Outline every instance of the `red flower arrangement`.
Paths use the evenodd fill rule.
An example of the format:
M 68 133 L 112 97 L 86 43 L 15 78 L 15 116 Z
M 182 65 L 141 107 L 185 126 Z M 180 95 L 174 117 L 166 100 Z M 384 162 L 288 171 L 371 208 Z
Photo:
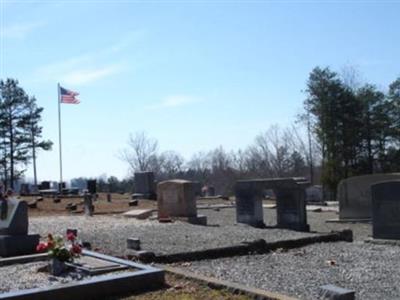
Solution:
M 62 236 L 55 236 L 54 238 L 52 234 L 48 234 L 47 241 L 39 243 L 36 248 L 37 252 L 45 252 L 47 251 L 50 257 L 55 258 L 63 262 L 68 261 L 73 261 L 74 257 L 78 257 L 82 252 L 82 246 L 77 242 L 76 237 L 73 233 L 67 233 L 67 242 L 64 241 Z

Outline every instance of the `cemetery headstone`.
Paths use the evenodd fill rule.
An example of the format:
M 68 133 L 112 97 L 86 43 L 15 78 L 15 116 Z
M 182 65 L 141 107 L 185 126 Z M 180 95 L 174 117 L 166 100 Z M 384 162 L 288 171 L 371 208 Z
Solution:
M 97 184 L 96 180 L 87 180 L 87 189 L 90 194 L 96 194 L 96 184 Z
M 307 188 L 306 189 L 306 201 L 309 202 L 321 202 L 323 201 L 322 192 L 322 186 L 318 185 L 314 185 Z
M 43 181 L 40 183 L 39 190 L 49 190 L 50 188 L 50 182 L 48 181 Z
M 237 223 L 243 223 L 258 227 L 264 227 L 262 201 L 266 189 L 272 189 L 276 197 L 277 213 L 277 226 L 279 227 L 302 231 L 309 231 L 309 226 L 307 223 L 307 219 L 305 197 L 305 189 L 309 183 L 302 178 L 272 178 L 266 179 L 241 180 L 237 181 L 235 187 Z
M 395 181 L 387 181 L 374 184 L 371 188 L 372 196 L 372 218 L 373 238 L 384 239 L 400 239 L 400 179 Z
M 36 249 L 36 246 L 39 242 L 40 235 L 34 234 L 28 234 L 28 207 L 26 202 L 10 198 L 7 200 L 7 212 L 0 221 L 0 256 L 4 257 L 22 255 L 34 253 Z
M 127 247 L 128 249 L 137 250 L 141 250 L 140 243 L 140 239 L 136 238 L 128 238 L 127 241 Z
M 93 195 L 89 194 L 85 194 L 84 197 L 84 211 L 85 215 L 89 216 L 93 216 L 94 210 L 93 199 Z
M 19 194 L 22 196 L 26 196 L 31 194 L 30 185 L 25 183 L 20 185 L 20 190 Z
M 263 214 L 262 200 L 263 196 L 262 190 L 259 183 L 255 181 L 243 181 L 237 182 L 235 186 L 236 208 L 236 212 L 237 222 L 240 223 L 248 224 L 255 227 L 264 227 Z
M 176 179 L 160 182 L 157 186 L 157 193 L 158 215 L 158 219 L 179 218 L 185 218 L 185 220 L 191 223 L 206 225 L 206 218 L 203 216 L 198 216 L 197 211 L 195 193 L 195 183 L 190 181 Z
M 138 194 L 143 194 L 144 198 L 150 199 L 154 199 L 155 197 L 155 192 L 154 173 L 152 172 L 135 172 L 134 178 L 135 184 L 135 193 Z
M 107 193 L 107 202 L 111 202 L 112 196 L 111 198 L 111 193 Z
M 130 200 L 128 204 L 130 206 L 137 206 L 138 204 L 138 200 Z
M 371 195 L 371 186 L 376 183 L 383 181 L 400 180 L 400 173 L 384 173 L 382 174 L 374 174 L 351 177 L 343 180 L 339 183 L 337 193 L 337 199 L 339 202 L 339 220 L 371 220 L 371 206 L 372 202 Z

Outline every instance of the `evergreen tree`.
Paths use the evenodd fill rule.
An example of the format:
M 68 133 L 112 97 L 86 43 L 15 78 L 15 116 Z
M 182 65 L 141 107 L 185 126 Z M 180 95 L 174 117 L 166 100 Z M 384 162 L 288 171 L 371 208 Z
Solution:
M 18 81 L 13 79 L 7 79 L 6 81 L 0 80 L 0 134 L 1 160 L 2 174 L 5 185 L 14 188 L 14 180 L 19 179 L 25 170 L 17 167 L 27 164 L 32 156 L 36 157 L 36 149 L 41 148 L 47 150 L 51 148 L 51 142 L 47 141 L 39 141 L 42 129 L 38 124 L 40 120 L 40 115 L 43 109 L 36 107 L 35 98 L 30 98 L 21 87 L 18 86 Z

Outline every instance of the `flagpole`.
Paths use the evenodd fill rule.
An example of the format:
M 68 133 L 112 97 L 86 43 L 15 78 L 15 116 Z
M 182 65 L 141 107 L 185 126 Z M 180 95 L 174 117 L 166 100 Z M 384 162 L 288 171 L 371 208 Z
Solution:
M 61 195 L 62 189 L 62 184 L 63 180 L 62 173 L 62 152 L 61 133 L 61 108 L 60 89 L 60 85 L 58 82 L 58 116 L 59 134 L 59 154 L 60 172 L 60 176 L 59 191 Z

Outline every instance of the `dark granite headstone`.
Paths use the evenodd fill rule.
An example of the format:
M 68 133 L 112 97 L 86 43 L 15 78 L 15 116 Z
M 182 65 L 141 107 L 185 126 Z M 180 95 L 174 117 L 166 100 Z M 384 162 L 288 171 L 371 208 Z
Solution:
M 306 203 L 306 196 L 304 188 L 300 187 L 293 187 L 295 188 L 279 189 L 275 189 L 277 208 L 277 226 L 279 227 L 291 229 L 301 231 L 309 231 L 309 225 L 307 224 Z
M 12 199 L 7 200 L 7 215 L 5 219 L 0 219 L 0 235 L 26 235 L 28 232 L 28 204 L 24 201 L 20 201 Z
M 87 180 L 87 189 L 90 194 L 96 194 L 96 180 Z
M 135 193 L 140 194 L 144 194 L 145 198 L 149 198 L 153 199 L 155 194 L 154 172 L 136 172 L 134 177 L 135 183 Z
M 42 181 L 39 187 L 39 190 L 49 190 L 50 188 L 50 182 L 48 181 Z
M 395 181 L 387 181 L 378 183 L 371 186 L 372 198 L 372 216 L 373 238 L 388 239 L 400 239 L 400 179 Z
M 248 224 L 252 226 L 258 227 L 262 227 L 265 225 L 263 219 L 262 195 L 262 191 L 259 187 L 259 184 L 256 182 L 249 181 L 245 182 L 241 182 L 240 184 L 236 184 L 235 188 L 236 202 L 236 215 L 238 223 L 243 223 Z
M 264 226 L 263 217 L 262 200 L 266 189 L 272 189 L 276 195 L 277 211 L 277 226 L 279 227 L 302 231 L 310 231 L 307 222 L 305 200 L 305 188 L 310 184 L 302 178 L 271 178 L 265 179 L 241 180 L 237 181 L 235 187 L 237 222 L 248 224 L 254 226 Z
M 7 214 L 4 219 L 0 219 L 0 256 L 6 257 L 20 255 L 31 254 L 35 252 L 36 245 L 38 244 L 40 236 L 35 234 L 33 235 L 28 235 L 28 207 L 26 202 L 13 199 L 7 199 Z

